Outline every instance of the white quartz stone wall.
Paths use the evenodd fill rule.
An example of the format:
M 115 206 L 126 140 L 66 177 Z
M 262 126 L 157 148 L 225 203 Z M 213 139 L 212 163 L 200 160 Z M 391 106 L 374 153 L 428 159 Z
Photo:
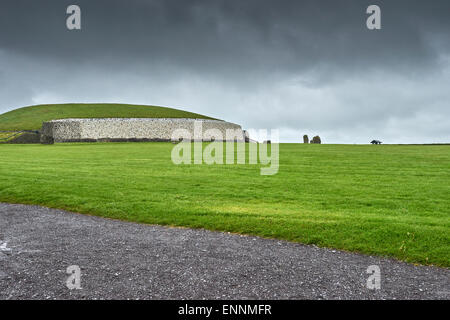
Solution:
M 41 142 L 45 143 L 60 142 L 89 141 L 168 141 L 172 140 L 174 132 L 178 130 L 179 135 L 176 140 L 181 137 L 190 140 L 197 140 L 209 141 L 213 140 L 220 141 L 231 140 L 244 141 L 244 134 L 240 125 L 218 120 L 162 118 L 110 118 L 108 119 L 71 119 L 55 120 L 44 123 L 41 132 Z M 235 136 L 227 136 L 230 132 L 234 132 Z

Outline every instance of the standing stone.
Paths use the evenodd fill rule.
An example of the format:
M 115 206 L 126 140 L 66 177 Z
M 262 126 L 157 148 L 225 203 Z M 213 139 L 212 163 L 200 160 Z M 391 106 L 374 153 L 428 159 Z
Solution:
M 303 138 L 303 143 L 308 144 L 309 143 L 309 139 L 308 135 L 304 135 Z
M 321 140 L 319 136 L 314 136 L 310 143 L 315 144 L 321 144 Z

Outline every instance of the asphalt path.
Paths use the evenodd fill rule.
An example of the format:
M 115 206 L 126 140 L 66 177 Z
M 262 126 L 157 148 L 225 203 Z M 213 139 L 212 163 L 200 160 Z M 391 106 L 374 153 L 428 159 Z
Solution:
M 283 241 L 196 229 L 174 228 L 125 222 L 41 207 L 0 203 L 0 299 L 450 299 L 450 270 L 443 268 L 416 266 L 391 259 L 375 257 Z M 379 289 L 374 275 L 366 272 L 371 265 L 380 270 Z

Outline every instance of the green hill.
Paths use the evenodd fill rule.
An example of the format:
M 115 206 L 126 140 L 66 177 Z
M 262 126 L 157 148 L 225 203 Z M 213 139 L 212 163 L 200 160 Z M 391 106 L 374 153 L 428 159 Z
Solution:
M 206 116 L 181 110 L 170 108 L 155 106 L 120 104 L 51 104 L 49 105 L 39 105 L 20 108 L 0 115 L 0 131 L 38 130 L 41 128 L 43 122 L 56 119 L 79 118 L 184 118 L 215 119 Z

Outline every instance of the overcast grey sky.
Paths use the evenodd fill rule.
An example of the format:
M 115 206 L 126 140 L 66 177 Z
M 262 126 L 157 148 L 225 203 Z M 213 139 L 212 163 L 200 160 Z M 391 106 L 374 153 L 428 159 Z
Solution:
M 389 143 L 411 143 L 450 142 L 450 0 L 417 1 L 411 0 L 368 1 L 362 0 L 294 0 L 290 1 L 276 0 L 127 0 L 47 1 L 0 0 L 0 113 L 25 105 L 68 102 L 117 102 L 168 106 L 205 114 L 240 124 L 245 128 L 276 128 L 280 130 L 281 141 L 301 142 L 303 134 L 320 135 L 324 143 L 366 143 L 374 138 Z M 82 30 L 69 31 L 66 27 L 66 7 L 71 4 L 80 5 L 82 13 Z M 382 30 L 368 30 L 366 26 L 366 8 L 372 4 L 380 5 Z

